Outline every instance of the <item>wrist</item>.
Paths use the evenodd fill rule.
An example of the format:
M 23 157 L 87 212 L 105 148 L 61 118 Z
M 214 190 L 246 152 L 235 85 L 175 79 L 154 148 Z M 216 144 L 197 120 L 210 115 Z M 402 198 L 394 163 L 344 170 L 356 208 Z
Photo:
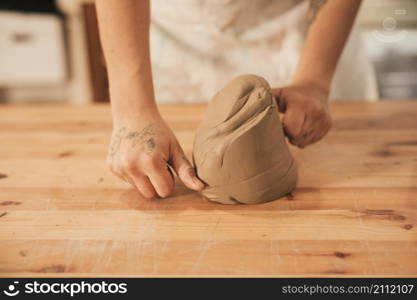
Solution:
M 319 91 L 327 96 L 329 95 L 330 91 L 331 82 L 328 80 L 304 77 L 295 77 L 292 81 L 291 85 L 294 86 L 298 86 L 312 88 Z
M 144 104 L 142 103 L 134 103 L 136 102 L 128 103 L 124 103 L 123 106 L 117 105 L 112 105 L 112 118 L 114 124 L 124 124 L 122 125 L 135 124 L 145 122 L 148 120 L 153 120 L 161 118 L 158 108 L 154 101 L 153 102 Z
M 141 78 L 137 76 L 125 74 L 116 79 L 110 80 L 110 85 L 111 107 L 113 119 L 115 122 L 128 121 L 136 121 L 140 118 L 150 117 L 155 118 L 160 116 L 154 95 L 152 79 L 150 76 L 144 76 Z
M 306 86 L 314 87 L 318 89 L 327 94 L 329 94 L 332 78 L 334 73 L 324 68 L 318 69 L 320 68 L 313 68 L 304 66 L 301 70 L 300 67 L 293 77 L 292 82 L 293 85 Z

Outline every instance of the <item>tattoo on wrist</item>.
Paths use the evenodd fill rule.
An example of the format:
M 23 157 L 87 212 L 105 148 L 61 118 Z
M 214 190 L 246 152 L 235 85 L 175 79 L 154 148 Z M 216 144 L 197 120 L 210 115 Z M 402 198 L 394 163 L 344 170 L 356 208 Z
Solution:
M 131 142 L 132 147 L 136 147 L 138 145 L 142 147 L 147 153 L 151 153 L 155 148 L 155 142 L 154 137 L 158 136 L 163 135 L 163 130 L 159 129 L 157 125 L 153 124 L 149 124 L 148 126 L 139 131 L 133 131 L 129 132 L 126 136 L 126 139 L 133 141 Z
M 151 138 L 147 140 L 145 144 L 146 144 L 146 149 L 145 149 L 147 153 L 149 153 L 153 152 L 153 151 L 155 148 L 155 142 L 153 138 Z
M 152 153 L 156 146 L 155 137 L 163 135 L 165 133 L 154 124 L 150 124 L 139 131 L 131 131 L 126 133 L 127 130 L 125 126 L 121 127 L 115 131 L 112 141 L 110 145 L 109 152 L 110 157 L 113 157 L 118 151 L 123 139 L 131 140 L 131 146 L 135 147 L 139 145 L 147 154 Z
M 323 5 L 327 3 L 327 0 L 310 0 L 310 3 L 309 8 L 307 14 L 307 30 L 314 22 L 316 18 L 318 13 L 323 6 Z

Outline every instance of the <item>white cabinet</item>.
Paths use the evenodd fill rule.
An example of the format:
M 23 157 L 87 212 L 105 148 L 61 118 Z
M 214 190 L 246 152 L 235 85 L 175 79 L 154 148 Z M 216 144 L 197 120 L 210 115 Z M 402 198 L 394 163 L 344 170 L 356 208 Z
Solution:
M 38 86 L 42 86 L 61 83 L 65 80 L 67 72 L 63 36 L 63 28 L 61 23 L 59 17 L 49 14 L 32 14 L 5 12 L 0 12 L 0 86 L 15 87 Z

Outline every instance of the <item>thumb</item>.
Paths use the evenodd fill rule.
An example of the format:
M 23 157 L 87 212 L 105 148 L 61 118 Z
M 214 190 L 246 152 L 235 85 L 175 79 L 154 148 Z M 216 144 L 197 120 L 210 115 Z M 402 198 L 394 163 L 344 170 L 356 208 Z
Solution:
M 273 89 L 272 92 L 273 96 L 274 96 L 278 106 L 278 108 L 281 113 L 285 113 L 287 107 L 286 103 L 285 98 L 283 95 L 283 88 L 275 88 L 277 89 Z
M 203 189 L 204 185 L 197 177 L 193 167 L 189 161 L 186 157 L 183 151 L 180 146 L 174 147 L 171 160 L 172 166 L 175 171 L 180 179 L 184 184 L 187 187 L 194 190 L 199 190 Z

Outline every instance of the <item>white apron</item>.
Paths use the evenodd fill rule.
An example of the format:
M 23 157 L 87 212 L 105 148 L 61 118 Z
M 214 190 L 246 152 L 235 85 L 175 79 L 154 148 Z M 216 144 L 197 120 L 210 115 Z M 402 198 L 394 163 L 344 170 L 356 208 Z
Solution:
M 151 31 L 151 52 L 155 91 L 158 102 L 192 102 L 207 101 L 232 78 L 241 74 L 252 73 L 266 78 L 273 88 L 289 84 L 296 67 L 303 42 L 303 32 L 309 1 L 301 0 L 276 1 L 272 0 L 169 0 L 152 0 L 151 5 L 152 22 Z M 377 93 L 374 72 L 356 33 L 352 32 L 341 58 L 331 87 L 331 99 L 377 99 Z

